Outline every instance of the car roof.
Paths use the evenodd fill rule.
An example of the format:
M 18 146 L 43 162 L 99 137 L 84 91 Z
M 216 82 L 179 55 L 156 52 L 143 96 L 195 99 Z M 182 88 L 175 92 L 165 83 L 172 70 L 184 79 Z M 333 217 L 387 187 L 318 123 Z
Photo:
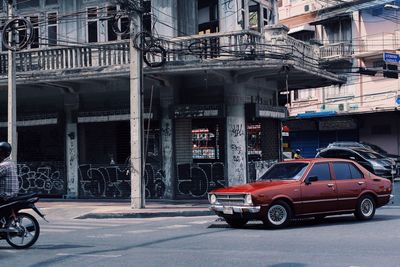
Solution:
M 353 162 L 353 161 L 345 159 L 335 158 L 308 158 L 304 159 L 297 159 L 289 160 L 279 163 L 311 163 L 328 162 L 336 161 L 339 162 Z

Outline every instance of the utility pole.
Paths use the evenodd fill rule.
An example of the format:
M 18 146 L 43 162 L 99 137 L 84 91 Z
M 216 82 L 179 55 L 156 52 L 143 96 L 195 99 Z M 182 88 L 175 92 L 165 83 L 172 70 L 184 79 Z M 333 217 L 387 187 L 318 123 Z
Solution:
M 134 10 L 131 14 L 130 32 L 131 30 L 130 39 L 130 116 L 130 132 L 131 154 L 130 172 L 131 178 L 131 208 L 141 209 L 145 207 L 143 175 L 143 153 L 142 130 L 143 129 L 142 118 L 142 52 L 134 47 L 135 37 L 135 31 L 136 29 L 139 33 L 142 29 L 141 13 Z
M 13 147 L 11 155 L 11 159 L 15 162 L 17 162 L 17 140 L 16 109 L 16 78 L 15 55 L 15 50 L 11 49 L 8 52 L 8 121 L 7 125 L 8 133 L 8 141 Z M 8 0 L 8 19 L 12 20 L 14 16 L 14 0 Z M 8 37 L 9 38 L 9 42 L 12 47 L 15 41 L 16 34 L 15 23 L 12 29 Z

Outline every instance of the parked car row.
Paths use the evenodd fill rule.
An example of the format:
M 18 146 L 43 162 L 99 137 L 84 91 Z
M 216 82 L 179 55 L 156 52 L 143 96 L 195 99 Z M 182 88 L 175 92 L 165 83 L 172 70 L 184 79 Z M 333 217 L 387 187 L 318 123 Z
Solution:
M 392 180 L 400 175 L 400 160 L 399 156 L 390 154 L 377 146 L 372 144 L 355 142 L 336 142 L 329 144 L 327 148 L 320 149 L 316 157 L 319 158 L 337 158 L 353 160 L 355 161 L 374 174 Z

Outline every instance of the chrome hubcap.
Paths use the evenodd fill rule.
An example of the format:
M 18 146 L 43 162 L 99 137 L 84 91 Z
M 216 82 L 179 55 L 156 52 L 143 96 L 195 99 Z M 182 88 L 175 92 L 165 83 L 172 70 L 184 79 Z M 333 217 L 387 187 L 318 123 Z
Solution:
M 373 204 L 371 200 L 367 198 L 361 202 L 361 213 L 366 217 L 368 217 L 372 215 L 373 211 Z
M 271 223 L 275 225 L 280 225 L 284 223 L 286 221 L 287 217 L 287 212 L 285 208 L 283 206 L 279 205 L 275 205 L 271 207 L 268 212 L 268 218 Z

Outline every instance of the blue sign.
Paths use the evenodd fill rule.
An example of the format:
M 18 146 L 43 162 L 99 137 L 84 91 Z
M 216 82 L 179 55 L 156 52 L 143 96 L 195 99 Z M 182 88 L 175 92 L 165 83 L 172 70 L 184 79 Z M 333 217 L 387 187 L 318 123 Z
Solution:
M 396 104 L 399 105 L 400 105 L 400 96 L 397 96 L 396 100 Z
M 383 60 L 387 63 L 395 63 L 399 64 L 400 62 L 400 54 L 388 53 L 384 53 L 383 56 Z

